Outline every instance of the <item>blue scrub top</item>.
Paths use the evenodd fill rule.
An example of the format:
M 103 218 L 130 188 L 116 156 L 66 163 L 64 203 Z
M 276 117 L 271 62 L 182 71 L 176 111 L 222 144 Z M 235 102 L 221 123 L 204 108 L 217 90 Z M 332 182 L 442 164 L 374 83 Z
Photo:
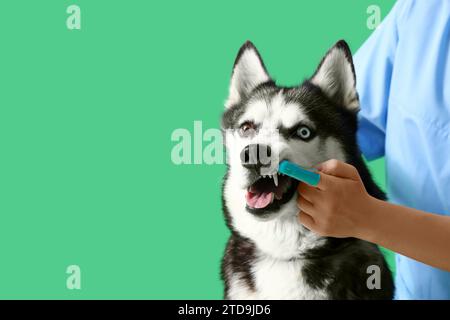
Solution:
M 388 198 L 391 202 L 437 214 L 450 215 L 450 0 L 399 0 L 382 23 L 358 51 L 354 59 L 361 106 L 358 140 L 363 153 L 369 160 L 384 156 L 386 160 Z M 396 254 L 396 299 L 450 299 L 450 273 L 424 264 L 401 255 Z

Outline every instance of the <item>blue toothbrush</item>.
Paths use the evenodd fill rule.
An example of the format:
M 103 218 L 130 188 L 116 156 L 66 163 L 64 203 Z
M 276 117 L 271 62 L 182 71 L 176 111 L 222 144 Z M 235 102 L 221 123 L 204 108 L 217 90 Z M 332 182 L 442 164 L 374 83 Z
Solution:
M 313 186 L 317 186 L 320 180 L 320 175 L 317 173 L 303 168 L 291 162 L 284 160 L 279 165 L 278 171 L 283 174 L 291 177 L 295 179 L 306 183 Z

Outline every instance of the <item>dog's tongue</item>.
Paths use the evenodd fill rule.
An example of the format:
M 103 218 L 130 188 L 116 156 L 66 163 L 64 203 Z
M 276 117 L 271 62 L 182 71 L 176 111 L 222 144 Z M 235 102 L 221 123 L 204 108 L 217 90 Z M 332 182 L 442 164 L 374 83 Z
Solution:
M 267 207 L 272 201 L 274 196 L 274 193 L 272 192 L 252 193 L 251 190 L 246 192 L 246 200 L 247 204 L 249 207 L 259 209 Z

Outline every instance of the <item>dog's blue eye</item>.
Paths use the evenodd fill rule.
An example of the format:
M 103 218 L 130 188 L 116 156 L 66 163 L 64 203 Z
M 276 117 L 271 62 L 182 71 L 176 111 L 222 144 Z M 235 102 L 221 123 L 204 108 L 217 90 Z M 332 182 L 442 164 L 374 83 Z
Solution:
M 304 140 L 306 140 L 310 138 L 312 134 L 310 129 L 309 128 L 305 126 L 302 126 L 298 128 L 296 132 L 297 136 Z

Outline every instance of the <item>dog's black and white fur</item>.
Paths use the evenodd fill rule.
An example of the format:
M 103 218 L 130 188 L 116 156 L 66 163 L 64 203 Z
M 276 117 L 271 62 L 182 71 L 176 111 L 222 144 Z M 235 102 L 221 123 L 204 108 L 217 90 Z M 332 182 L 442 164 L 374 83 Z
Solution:
M 225 283 L 225 299 L 391 299 L 393 295 L 393 284 L 391 274 L 383 257 L 376 245 L 353 238 L 342 239 L 322 237 L 308 230 L 299 223 L 295 180 L 277 175 L 278 187 L 270 174 L 262 173 L 263 165 L 245 165 L 243 151 L 251 145 L 256 146 L 256 158 L 264 145 L 264 150 L 270 149 L 269 155 L 278 155 L 277 162 L 286 159 L 308 168 L 329 159 L 337 159 L 351 164 L 357 168 L 368 193 L 376 198 L 385 199 L 384 195 L 374 182 L 361 156 L 356 142 L 358 98 L 355 86 L 356 82 L 351 53 L 345 41 L 338 41 L 326 54 L 313 76 L 297 87 L 283 87 L 276 85 L 269 75 L 256 48 L 249 41 L 242 46 L 236 59 L 232 75 L 229 94 L 222 120 L 222 126 L 227 152 L 227 171 L 223 186 L 223 208 L 226 222 L 231 232 L 222 263 L 222 277 Z M 370 275 L 367 270 L 373 264 L 381 269 L 381 289 L 368 289 L 367 280 Z

